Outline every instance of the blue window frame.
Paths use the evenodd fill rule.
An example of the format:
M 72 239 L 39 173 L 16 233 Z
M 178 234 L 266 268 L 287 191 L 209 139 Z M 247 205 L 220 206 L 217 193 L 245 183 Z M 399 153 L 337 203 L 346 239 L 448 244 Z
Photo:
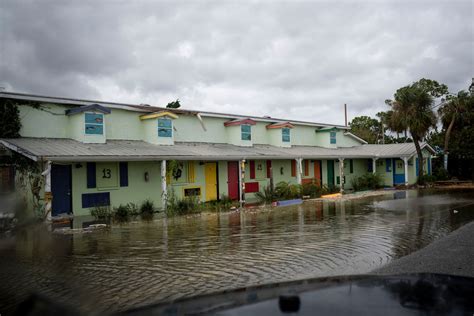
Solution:
M 103 135 L 103 125 L 104 115 L 100 113 L 85 113 L 85 134 L 90 135 Z
M 159 118 L 158 121 L 158 136 L 161 137 L 172 137 L 172 123 L 171 119 L 165 118 Z
M 245 140 L 250 141 L 251 139 L 251 126 L 249 125 L 241 125 L 241 140 Z
M 290 128 L 282 128 L 282 142 L 290 142 Z
M 336 132 L 330 132 L 330 144 L 336 144 Z

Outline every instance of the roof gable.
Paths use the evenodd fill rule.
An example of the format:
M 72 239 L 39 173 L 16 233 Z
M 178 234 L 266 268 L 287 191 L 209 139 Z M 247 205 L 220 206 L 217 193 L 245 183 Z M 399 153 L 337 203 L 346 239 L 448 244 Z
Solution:
M 149 114 L 145 114 L 140 116 L 140 120 L 144 120 L 157 118 L 162 117 L 168 117 L 173 119 L 177 119 L 178 117 L 179 116 L 169 111 L 160 111 L 158 112 L 157 112 Z
M 111 110 L 110 109 L 105 107 L 98 104 L 89 104 L 91 105 L 86 105 L 70 109 L 67 109 L 65 112 L 66 115 L 72 115 L 91 111 L 100 112 L 104 114 L 110 114 Z
M 280 123 L 275 123 L 266 125 L 266 128 L 269 129 L 275 129 L 288 128 L 292 128 L 295 126 L 288 122 L 284 122 Z
M 256 121 L 253 120 L 249 118 L 245 118 L 247 119 L 235 120 L 224 122 L 224 126 L 230 126 L 247 125 L 256 125 Z

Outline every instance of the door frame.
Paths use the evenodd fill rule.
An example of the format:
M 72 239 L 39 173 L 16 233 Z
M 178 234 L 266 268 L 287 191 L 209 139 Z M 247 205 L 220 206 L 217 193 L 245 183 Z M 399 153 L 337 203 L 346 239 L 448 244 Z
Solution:
M 327 160 L 327 182 L 328 186 L 330 185 L 334 186 L 336 185 L 335 181 L 336 182 L 335 172 L 334 167 L 335 169 L 335 164 L 334 160 Z M 330 176 L 330 170 L 332 170 L 332 182 L 328 181 L 330 180 L 329 174 Z M 330 168 L 329 166 L 330 162 L 332 167 Z
M 216 191 L 216 200 L 219 200 L 219 173 L 218 162 L 216 161 L 208 161 L 204 163 L 204 171 L 205 185 L 206 191 L 205 196 L 205 200 L 208 201 L 207 198 L 207 184 L 206 177 L 207 179 L 206 172 L 206 165 L 209 164 L 215 164 L 215 169 Z
M 51 206 L 51 216 L 59 215 L 54 213 L 54 207 L 53 209 L 54 203 L 54 185 L 52 177 L 53 170 L 54 166 L 58 166 L 65 167 L 68 169 L 67 175 L 68 173 L 69 180 L 68 182 L 70 190 L 69 199 L 69 208 L 70 212 L 67 214 L 73 214 L 73 199 L 72 174 L 72 165 L 70 164 L 65 165 L 55 164 L 57 165 L 52 164 L 51 167 L 51 192 L 53 196 L 53 198 Z
M 233 200 L 239 200 L 240 189 L 239 186 L 239 162 L 237 161 L 227 161 L 227 188 L 229 197 Z M 230 196 L 230 189 L 231 182 L 229 176 L 230 175 L 229 170 L 229 165 L 231 164 L 235 164 L 236 186 L 236 197 L 234 198 Z
M 405 176 L 406 178 L 405 172 L 398 174 L 400 173 L 396 173 L 396 164 L 397 160 L 402 160 L 397 158 L 392 158 L 392 169 L 393 185 L 405 184 Z M 400 181 L 402 174 L 403 176 L 403 180 L 402 182 L 398 181 L 397 183 L 395 180 L 396 179 L 398 180 L 397 176 L 400 177 Z

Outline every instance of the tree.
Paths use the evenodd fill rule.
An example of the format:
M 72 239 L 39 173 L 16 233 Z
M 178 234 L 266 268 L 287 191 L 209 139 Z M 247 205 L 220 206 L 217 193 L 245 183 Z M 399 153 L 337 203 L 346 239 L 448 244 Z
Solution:
M 11 100 L 6 98 L 0 98 L 0 138 L 16 138 L 20 137 L 19 131 L 21 127 L 21 123 L 19 115 L 19 110 L 17 104 Z
M 169 102 L 166 107 L 167 108 L 171 108 L 175 109 L 180 108 L 181 105 L 180 104 L 179 99 L 176 99 L 176 101 Z
M 416 148 L 419 164 L 419 174 L 421 177 L 424 173 L 423 155 L 420 144 L 426 136 L 430 129 L 436 126 L 436 117 L 433 108 L 434 99 L 448 94 L 447 86 L 439 83 L 433 80 L 426 79 L 422 79 L 412 84 L 398 89 L 394 95 L 394 100 L 388 100 L 387 102 L 392 108 L 393 113 L 391 118 L 394 124 L 399 124 L 409 130 Z
M 381 125 L 377 120 L 367 116 L 358 116 L 353 119 L 349 124 L 351 128 L 351 132 L 363 139 L 367 141 L 368 143 L 373 144 L 377 143 L 378 136 L 381 131 Z
M 452 96 L 448 97 L 447 101 L 439 108 L 438 112 L 440 116 L 445 132 L 443 151 L 444 161 L 444 169 L 448 170 L 449 142 L 455 123 L 459 118 L 466 110 L 471 98 L 470 94 L 462 89 L 456 96 Z

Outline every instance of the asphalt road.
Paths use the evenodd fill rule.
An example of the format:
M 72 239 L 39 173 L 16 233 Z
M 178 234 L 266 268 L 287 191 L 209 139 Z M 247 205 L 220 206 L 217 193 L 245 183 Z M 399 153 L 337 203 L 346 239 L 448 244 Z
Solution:
M 401 258 L 379 269 L 373 271 L 374 274 L 390 274 L 419 273 L 423 272 L 445 274 L 474 277 L 474 222 L 467 224 L 443 238 L 434 242 L 426 247 L 407 256 Z

